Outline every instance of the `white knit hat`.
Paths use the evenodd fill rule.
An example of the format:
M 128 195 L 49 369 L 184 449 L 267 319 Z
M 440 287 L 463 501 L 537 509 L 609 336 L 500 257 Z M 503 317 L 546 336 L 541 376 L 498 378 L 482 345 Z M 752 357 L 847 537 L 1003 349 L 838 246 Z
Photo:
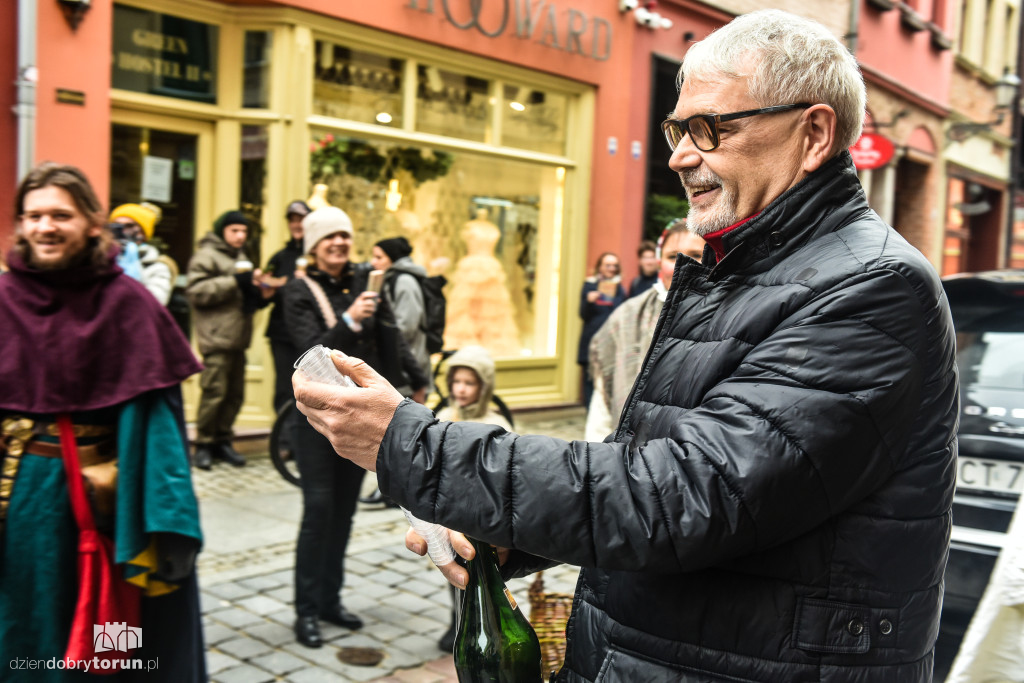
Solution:
M 353 227 L 352 222 L 348 215 L 340 209 L 335 207 L 325 207 L 313 211 L 303 218 L 302 224 L 303 228 L 303 247 L 304 253 L 311 253 L 319 241 L 338 232 L 346 233 L 349 237 L 353 237 Z

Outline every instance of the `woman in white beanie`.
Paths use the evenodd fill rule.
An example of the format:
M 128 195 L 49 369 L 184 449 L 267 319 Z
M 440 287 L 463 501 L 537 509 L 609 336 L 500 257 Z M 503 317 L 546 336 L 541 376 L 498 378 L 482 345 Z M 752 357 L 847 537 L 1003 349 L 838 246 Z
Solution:
M 315 210 L 303 219 L 304 251 L 311 256 L 306 278 L 292 280 L 282 289 L 285 320 L 296 348 L 303 351 L 319 343 L 360 358 L 396 385 L 409 384 L 415 389 L 426 386 L 429 380 L 408 349 L 385 302 L 380 301 L 376 293 L 365 291 L 369 266 L 350 262 L 353 232 L 351 220 L 340 208 L 326 207 Z M 296 423 L 292 441 L 303 487 L 303 514 L 296 551 L 295 581 L 296 637 L 306 648 L 322 646 L 318 618 L 353 630 L 362 627 L 362 620 L 342 607 L 340 594 L 344 578 L 344 557 L 364 470 L 337 455 L 329 441 L 303 420 Z

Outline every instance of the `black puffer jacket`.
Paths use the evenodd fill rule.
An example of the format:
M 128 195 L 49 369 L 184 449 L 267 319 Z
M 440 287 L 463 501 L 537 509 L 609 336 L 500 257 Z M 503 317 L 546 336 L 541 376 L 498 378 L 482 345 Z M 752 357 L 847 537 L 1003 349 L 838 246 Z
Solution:
M 295 348 L 304 351 L 318 343 L 363 360 L 395 386 L 409 385 L 415 390 L 428 385 L 429 377 L 413 356 L 395 323 L 394 316 L 386 301 L 379 300 L 375 314 L 361 322 L 361 332 L 353 332 L 342 319 L 342 315 L 365 289 L 369 270 L 368 264 L 355 264 L 348 262 L 337 280 L 323 272 L 311 267 L 307 276 L 319 283 L 334 311 L 338 322 L 330 329 L 309 287 L 300 279 L 294 278 L 282 288 L 285 322 Z
M 726 237 L 727 256 L 711 270 L 681 255 L 655 337 L 613 443 L 597 444 L 506 434 L 494 427 L 433 422 L 427 410 L 405 402 L 397 410 L 378 455 L 380 489 L 419 516 L 517 550 L 507 567 L 520 573 L 544 564 L 536 556 L 582 565 L 560 681 L 739 681 L 897 683 L 930 681 L 949 534 L 956 451 L 957 382 L 951 321 L 938 279 L 925 258 L 869 210 L 848 154 L 843 153 Z
M 289 281 L 293 280 L 296 269 L 296 262 L 303 254 L 303 243 L 301 239 L 291 239 L 284 247 L 273 255 L 268 261 L 267 270 L 274 278 L 287 277 Z M 274 304 L 269 316 L 265 336 L 275 341 L 292 342 L 284 317 L 283 288 L 275 293 L 271 300 Z

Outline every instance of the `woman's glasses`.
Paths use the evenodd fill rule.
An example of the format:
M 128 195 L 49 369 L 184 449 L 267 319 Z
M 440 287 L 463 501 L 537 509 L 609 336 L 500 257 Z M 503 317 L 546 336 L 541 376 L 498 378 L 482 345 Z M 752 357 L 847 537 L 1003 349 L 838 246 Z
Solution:
M 804 109 L 814 106 L 810 103 L 798 103 L 796 104 L 781 105 L 727 114 L 699 114 L 683 119 L 667 119 L 661 125 L 664 134 L 670 148 L 673 152 L 688 132 L 693 143 L 701 151 L 710 152 L 717 148 L 720 143 L 718 128 L 718 123 L 764 114 L 775 113 L 797 109 Z

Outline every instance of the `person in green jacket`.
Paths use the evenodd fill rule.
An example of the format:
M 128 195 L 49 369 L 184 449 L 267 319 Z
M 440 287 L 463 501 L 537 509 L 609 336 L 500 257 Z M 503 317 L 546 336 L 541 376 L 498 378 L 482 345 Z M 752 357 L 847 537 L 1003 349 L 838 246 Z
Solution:
M 249 220 L 240 211 L 227 211 L 215 220 L 212 231 L 201 239 L 199 248 L 190 261 L 187 272 L 186 296 L 194 311 L 193 317 L 197 342 L 205 367 L 200 378 L 201 396 L 197 412 L 194 466 L 209 470 L 213 460 L 219 458 L 236 467 L 244 466 L 246 461 L 232 446 L 233 425 L 244 401 L 246 351 L 251 341 L 253 312 L 269 304 L 276 289 L 266 283 L 262 272 L 255 268 L 245 248 L 249 227 Z

